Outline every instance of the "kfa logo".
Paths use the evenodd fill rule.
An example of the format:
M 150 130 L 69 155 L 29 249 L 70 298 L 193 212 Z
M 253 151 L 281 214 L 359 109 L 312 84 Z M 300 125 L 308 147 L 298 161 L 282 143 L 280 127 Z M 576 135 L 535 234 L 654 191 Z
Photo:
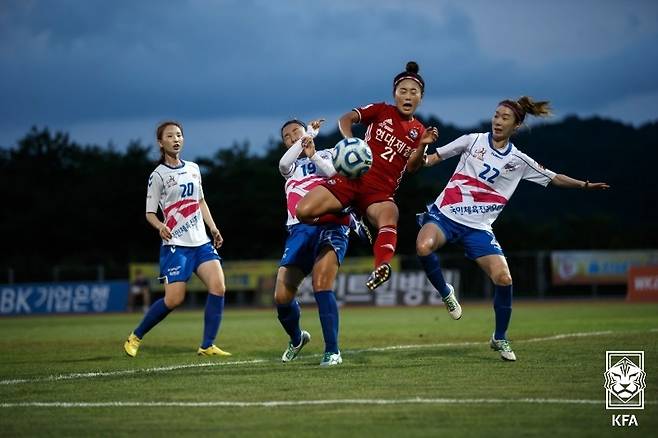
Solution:
M 606 391 L 606 409 L 635 410 L 644 410 L 644 395 L 646 374 L 644 370 L 644 351 L 606 351 L 606 370 L 604 374 L 605 380 L 604 387 Z M 635 414 L 625 414 L 623 415 L 612 415 L 612 426 L 639 426 Z
M 633 414 L 622 414 L 618 415 L 612 415 L 612 426 L 639 426 L 636 416 Z

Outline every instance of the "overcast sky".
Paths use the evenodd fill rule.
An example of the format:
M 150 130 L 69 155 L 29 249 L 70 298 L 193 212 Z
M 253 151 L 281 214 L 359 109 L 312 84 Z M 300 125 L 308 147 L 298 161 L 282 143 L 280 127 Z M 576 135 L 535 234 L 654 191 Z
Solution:
M 306 119 L 325 116 L 332 129 L 339 115 L 358 105 L 391 99 L 391 81 L 409 59 L 418 61 L 427 89 L 419 112 L 465 127 L 489 118 L 499 99 L 527 94 L 552 101 L 558 117 L 569 114 L 606 116 L 637 125 L 658 118 L 658 1 L 563 0 L 541 1 L 528 0 L 400 1 L 376 0 L 344 1 L 224 1 L 194 0 L 171 2 L 152 1 L 0 0 L 0 80 L 2 146 L 11 146 L 34 125 L 67 132 L 78 142 L 105 145 L 111 142 L 122 148 L 131 138 L 153 145 L 154 128 L 159 120 L 174 118 L 184 123 L 188 158 L 209 154 L 236 141 L 250 141 L 254 150 L 262 149 L 277 133 L 282 122 L 293 116 Z

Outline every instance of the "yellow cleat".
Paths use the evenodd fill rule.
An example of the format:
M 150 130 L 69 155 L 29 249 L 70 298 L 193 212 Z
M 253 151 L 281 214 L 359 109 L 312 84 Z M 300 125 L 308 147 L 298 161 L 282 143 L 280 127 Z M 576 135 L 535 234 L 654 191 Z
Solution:
M 137 337 L 134 333 L 131 333 L 128 338 L 124 344 L 124 349 L 127 355 L 133 357 L 137 355 L 141 340 L 141 339 Z
M 204 349 L 200 347 L 196 353 L 200 356 L 226 356 L 224 357 L 232 356 L 232 354 L 228 352 L 222 350 L 214 344 L 209 347 Z

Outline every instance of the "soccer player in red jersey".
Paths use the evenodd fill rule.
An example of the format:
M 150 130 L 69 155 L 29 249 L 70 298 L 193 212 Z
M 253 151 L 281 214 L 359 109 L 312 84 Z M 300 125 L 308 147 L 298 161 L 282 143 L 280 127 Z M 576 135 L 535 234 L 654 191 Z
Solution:
M 350 179 L 337 175 L 311 190 L 297 205 L 296 215 L 302 222 L 319 223 L 318 218 L 326 213 L 336 213 L 349 206 L 353 207 L 379 229 L 374 244 L 375 268 L 366 282 L 367 287 L 373 290 L 389 279 L 391 274 L 390 262 L 395 253 L 397 241 L 397 224 L 399 212 L 394 200 L 395 193 L 406 170 L 412 172 L 422 167 L 425 147 L 438 139 L 438 130 L 433 127 L 427 129 L 413 116 L 422 99 L 425 85 L 416 62 L 408 62 L 405 71 L 394 77 L 393 90 L 395 105 L 377 103 L 356 108 L 342 116 L 339 121 L 340 133 L 346 138 L 353 137 L 351 125 L 359 123 L 369 125 L 364 138 L 372 150 L 373 162 L 371 169 L 360 178 Z

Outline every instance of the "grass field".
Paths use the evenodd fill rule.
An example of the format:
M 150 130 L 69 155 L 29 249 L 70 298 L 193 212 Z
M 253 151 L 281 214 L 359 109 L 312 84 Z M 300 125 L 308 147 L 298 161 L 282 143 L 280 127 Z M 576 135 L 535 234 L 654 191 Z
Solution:
M 453 322 L 443 308 L 348 308 L 341 311 L 341 346 L 344 364 L 330 369 L 318 368 L 323 342 L 315 307 L 303 308 L 303 325 L 314 337 L 297 361 L 283 365 L 279 359 L 287 341 L 272 310 L 226 310 L 217 345 L 235 354 L 230 359 L 200 358 L 195 355 L 202 329 L 202 312 L 175 312 L 145 337 L 139 355 L 131 360 L 122 351 L 123 340 L 138 322 L 141 315 L 0 318 L 0 426 L 3 436 L 148 436 L 209 434 L 213 436 L 493 436 L 608 436 L 631 433 L 640 436 L 656 436 L 658 421 L 658 304 L 630 304 L 620 301 L 516 302 L 509 336 L 519 361 L 507 364 L 486 343 L 492 331 L 493 313 L 488 303 L 465 303 L 463 319 Z M 606 350 L 645 350 L 646 406 L 644 411 L 606 411 L 603 384 Z M 611 425 L 611 414 L 635 413 L 640 426 L 627 431 Z

